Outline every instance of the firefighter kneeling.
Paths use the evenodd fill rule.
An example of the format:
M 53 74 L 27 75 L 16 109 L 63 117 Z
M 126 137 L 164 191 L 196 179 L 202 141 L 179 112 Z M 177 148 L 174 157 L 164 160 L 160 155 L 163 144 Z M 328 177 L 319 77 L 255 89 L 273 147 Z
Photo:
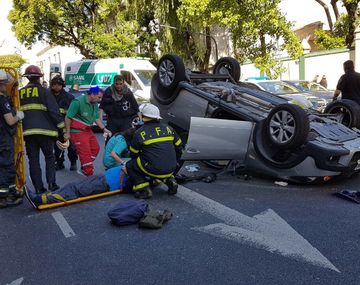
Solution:
M 177 159 L 180 158 L 182 142 L 177 133 L 169 126 L 160 122 L 161 119 L 159 110 L 155 105 L 148 103 L 140 106 L 139 110 L 142 114 L 144 125 L 139 128 L 135 133 L 130 146 L 130 150 L 132 159 L 126 163 L 126 169 L 130 179 L 136 198 L 145 199 L 152 197 L 149 179 L 161 179 L 168 187 L 168 194 L 173 195 L 177 193 L 177 184 L 173 176 L 175 170 L 177 165 Z

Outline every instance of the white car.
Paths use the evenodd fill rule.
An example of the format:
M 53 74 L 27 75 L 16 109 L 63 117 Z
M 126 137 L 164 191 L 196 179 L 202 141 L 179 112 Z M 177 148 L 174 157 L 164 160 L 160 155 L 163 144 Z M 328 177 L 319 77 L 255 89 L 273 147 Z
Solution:
M 298 101 L 302 99 L 305 103 L 307 101 L 311 102 L 312 106 L 309 105 L 309 107 L 321 112 L 323 112 L 326 106 L 329 102 L 323 98 L 320 98 L 311 94 L 307 92 L 302 92 L 295 87 L 283 81 L 275 80 L 250 80 L 245 82 L 249 84 L 257 87 L 257 88 L 285 98 L 289 100 L 293 100 Z

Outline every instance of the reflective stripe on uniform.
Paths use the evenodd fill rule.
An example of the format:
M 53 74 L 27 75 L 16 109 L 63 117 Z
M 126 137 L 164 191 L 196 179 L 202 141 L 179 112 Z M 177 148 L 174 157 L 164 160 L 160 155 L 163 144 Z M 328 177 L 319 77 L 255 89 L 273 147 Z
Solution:
M 173 172 L 172 172 L 168 174 L 164 174 L 160 175 L 151 173 L 149 172 L 142 166 L 140 157 L 138 157 L 136 161 L 138 166 L 142 171 L 144 173 L 152 177 L 163 179 L 161 178 L 168 178 L 172 176 L 173 174 Z
M 43 104 L 24 104 L 26 105 L 22 105 L 20 108 L 21 111 L 36 110 L 40 110 L 47 111 L 47 107 Z
M 41 135 L 52 136 L 57 137 L 58 136 L 58 132 L 56 131 L 49 130 L 37 128 L 33 128 L 35 129 L 28 129 L 23 132 L 24 137 L 25 136 L 30 135 Z
M 143 183 L 136 185 L 133 186 L 133 191 L 138 191 L 144 188 L 149 186 L 150 185 L 149 182 L 144 182 L 146 183 Z
M 3 188 L 1 189 L 0 190 L 0 194 L 6 194 L 10 191 L 9 190 L 5 188 L 6 189 Z
M 172 141 L 174 140 L 174 137 L 172 136 L 166 136 L 168 137 L 163 137 L 152 139 L 147 140 L 143 142 L 145 146 L 146 145 L 149 145 L 155 143 L 161 142 Z
M 175 146 L 180 146 L 182 142 L 183 141 L 179 138 L 175 143 Z
M 130 151 L 134 153 L 139 153 L 139 150 L 135 149 L 134 147 L 130 146 Z
M 58 124 L 57 127 L 57 128 L 61 129 L 66 127 L 65 126 L 64 122 L 62 122 Z
M 59 108 L 60 113 L 62 114 L 66 114 L 66 110 L 63 108 Z

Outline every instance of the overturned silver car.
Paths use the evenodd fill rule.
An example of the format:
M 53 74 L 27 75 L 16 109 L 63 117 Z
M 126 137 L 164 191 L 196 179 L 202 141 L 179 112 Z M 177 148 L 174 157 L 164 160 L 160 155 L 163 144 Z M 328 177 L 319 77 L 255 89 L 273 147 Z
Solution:
M 204 74 L 185 70 L 182 60 L 177 55 L 169 54 L 161 58 L 157 72 L 152 81 L 151 102 L 159 107 L 162 117 L 184 137 L 189 137 L 182 159 L 187 160 L 237 160 L 245 169 L 286 180 L 304 183 L 327 181 L 336 176 L 350 176 L 360 171 L 360 132 L 357 128 L 358 120 L 355 114 L 342 106 L 340 102 L 336 102 L 338 108 L 333 108 L 334 114 L 324 114 L 311 110 L 305 110 L 296 105 L 288 103 L 286 99 L 271 94 L 267 92 L 254 89 L 239 81 L 240 73 L 240 64 L 234 58 L 222 58 L 214 65 L 214 74 Z

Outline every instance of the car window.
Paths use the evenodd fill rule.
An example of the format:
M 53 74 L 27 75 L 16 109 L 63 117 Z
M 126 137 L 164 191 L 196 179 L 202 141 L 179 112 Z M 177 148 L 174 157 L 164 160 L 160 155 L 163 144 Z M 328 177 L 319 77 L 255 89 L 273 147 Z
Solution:
M 268 82 L 265 81 L 257 83 L 267 91 L 276 94 L 280 94 L 297 93 L 299 92 L 296 88 L 289 85 L 284 82 Z
M 141 91 L 141 88 L 136 79 L 129 71 L 123 71 L 122 69 L 121 73 L 124 77 L 127 84 L 133 92 L 140 89 Z
M 156 70 L 134 70 L 135 74 L 138 76 L 145 86 L 151 86 L 151 82 L 152 78 L 156 72 Z

